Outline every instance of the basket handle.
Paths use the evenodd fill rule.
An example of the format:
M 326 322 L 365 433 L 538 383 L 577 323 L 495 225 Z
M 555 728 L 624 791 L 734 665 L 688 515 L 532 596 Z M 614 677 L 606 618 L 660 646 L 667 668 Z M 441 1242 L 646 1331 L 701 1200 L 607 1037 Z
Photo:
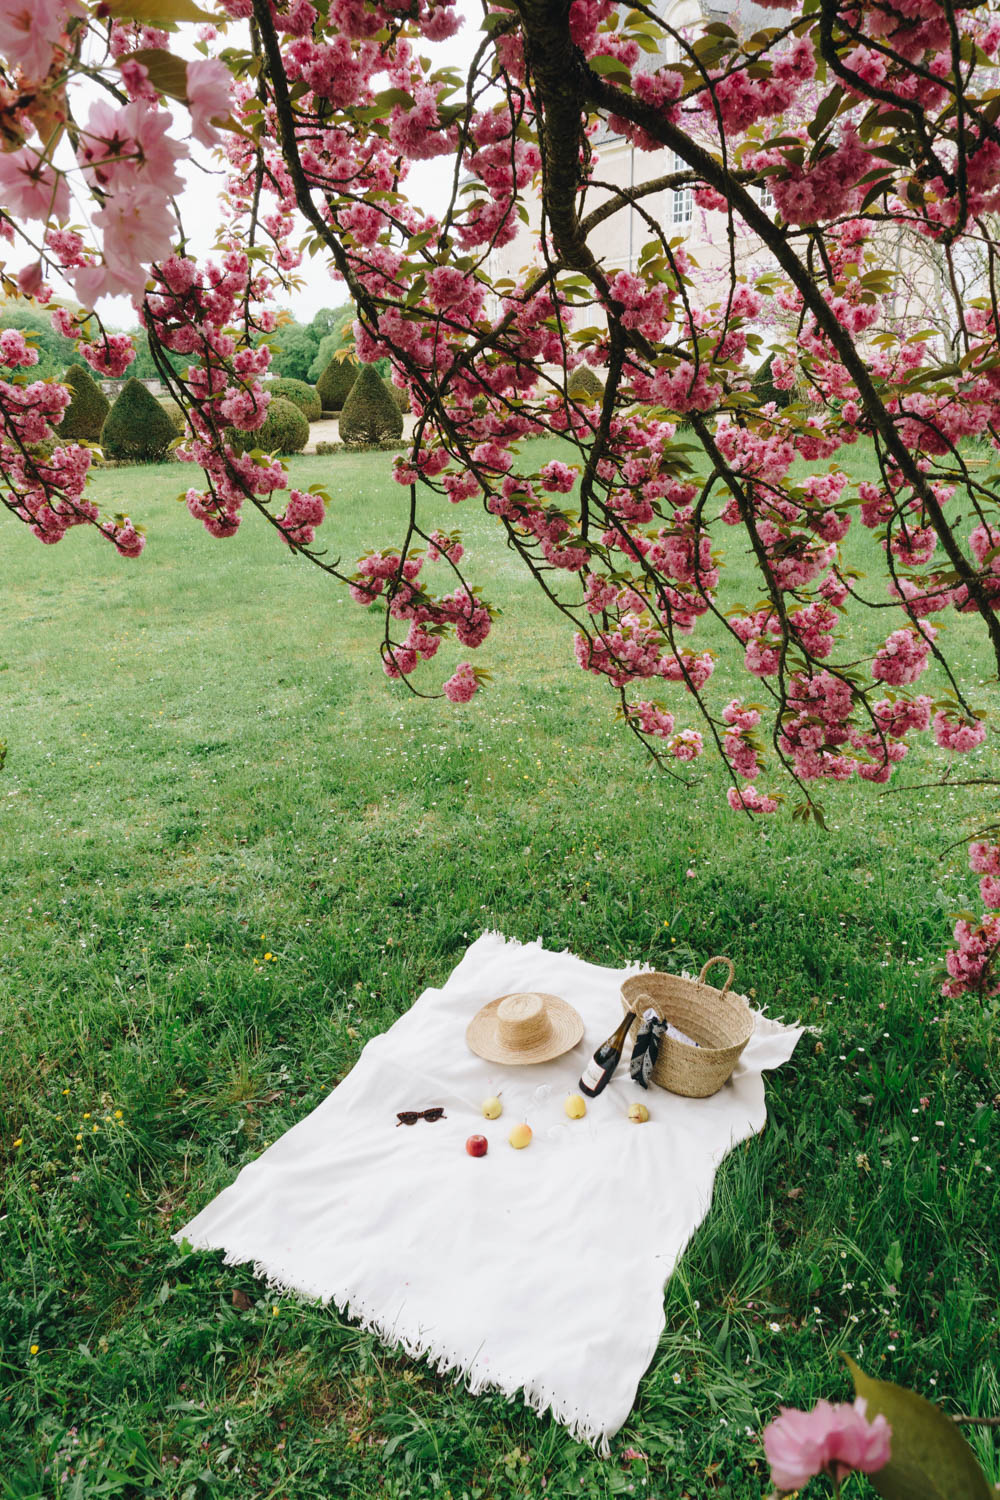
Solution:
M 725 997 L 733 980 L 735 971 L 733 961 L 725 956 L 715 956 L 706 961 L 699 974 L 698 983 L 704 985 L 706 974 L 711 966 L 718 963 L 727 964 L 729 972 L 721 993 L 721 997 Z

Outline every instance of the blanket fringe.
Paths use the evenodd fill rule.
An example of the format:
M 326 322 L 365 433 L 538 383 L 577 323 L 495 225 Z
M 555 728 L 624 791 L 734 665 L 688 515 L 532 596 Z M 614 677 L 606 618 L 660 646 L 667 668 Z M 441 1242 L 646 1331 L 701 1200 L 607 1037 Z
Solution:
M 389 1348 L 402 1348 L 410 1358 L 425 1360 L 441 1375 L 454 1374 L 473 1397 L 485 1391 L 498 1391 L 512 1402 L 520 1392 L 525 1406 L 540 1416 L 549 1414 L 578 1440 L 593 1448 L 603 1459 L 611 1456 L 610 1439 L 618 1429 L 608 1430 L 588 1413 L 561 1401 L 544 1383 L 532 1382 L 519 1385 L 478 1369 L 456 1351 L 440 1350 L 432 1339 L 402 1331 L 392 1319 L 379 1315 L 358 1292 L 330 1293 L 313 1286 L 299 1284 L 272 1267 L 255 1259 L 252 1254 L 202 1241 L 191 1246 L 198 1251 L 223 1251 L 223 1263 L 228 1266 L 252 1264 L 254 1278 L 276 1293 L 299 1296 L 327 1305 L 332 1301 L 340 1313 L 377 1337 Z

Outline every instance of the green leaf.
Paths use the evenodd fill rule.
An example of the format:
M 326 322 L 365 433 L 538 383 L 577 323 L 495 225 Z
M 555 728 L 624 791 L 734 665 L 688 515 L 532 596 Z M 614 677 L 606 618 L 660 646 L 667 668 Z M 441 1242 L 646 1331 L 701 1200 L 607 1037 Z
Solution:
M 851 1373 L 857 1395 L 866 1398 L 868 1419 L 883 1413 L 892 1429 L 890 1462 L 868 1478 L 883 1500 L 994 1500 L 993 1493 L 973 1454 L 954 1422 L 938 1407 L 912 1391 L 889 1382 L 876 1380 L 866 1375 L 848 1355 L 842 1355 Z
M 375 95 L 374 103 L 380 112 L 393 106 L 398 105 L 405 106 L 407 110 L 412 110 L 415 105 L 415 99 L 409 92 L 400 88 L 390 88 Z
M 168 25 L 183 21 L 216 21 L 218 17 L 203 9 L 191 0 L 106 0 L 106 9 L 110 16 L 128 21 L 134 20 L 159 26 Z
M 153 48 L 142 48 L 128 54 L 123 60 L 133 60 L 145 67 L 151 84 L 161 93 L 184 103 L 187 98 L 187 64 L 185 60 L 175 56 L 166 50 Z
M 589 59 L 589 66 L 592 71 L 600 76 L 617 77 L 628 81 L 631 76 L 629 69 L 620 59 L 609 55 L 599 54 Z
M 814 120 L 807 128 L 811 139 L 818 140 L 834 117 L 844 96 L 843 91 L 836 85 L 821 101 L 816 111 Z
M 890 1282 L 898 1284 L 902 1280 L 904 1267 L 902 1251 L 899 1239 L 893 1241 L 884 1259 L 884 1265 Z

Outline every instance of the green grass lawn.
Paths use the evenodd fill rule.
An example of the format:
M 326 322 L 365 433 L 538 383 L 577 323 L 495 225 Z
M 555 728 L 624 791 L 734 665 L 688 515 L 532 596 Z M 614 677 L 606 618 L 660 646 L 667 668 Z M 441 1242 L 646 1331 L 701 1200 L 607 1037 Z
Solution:
M 977 901 L 960 834 L 993 811 L 973 790 L 933 785 L 904 797 L 861 785 L 821 789 L 829 828 L 738 818 L 725 807 L 723 774 L 707 765 L 686 788 L 656 772 L 612 719 L 613 694 L 574 668 L 565 625 L 543 612 L 487 517 L 443 505 L 441 523 L 463 526 L 472 574 L 506 612 L 475 659 L 495 680 L 466 708 L 417 699 L 386 681 L 376 652 L 382 621 L 281 546 L 253 514 L 233 541 L 214 542 L 174 499 L 190 472 L 170 466 L 99 473 L 96 497 L 149 527 L 147 555 L 131 563 L 80 531 L 52 549 L 7 523 L 0 729 L 12 748 L 0 785 L 0 1365 L 0 1497 L 36 1497 L 420 1497 L 763 1496 L 768 1475 L 756 1434 L 779 1406 L 850 1394 L 837 1350 L 961 1413 L 999 1411 L 1000 1064 L 993 1013 L 937 994 L 952 912 Z M 275 1294 L 217 1256 L 181 1254 L 169 1236 L 351 1069 L 363 1045 L 452 969 L 470 940 L 489 927 L 616 965 L 632 959 L 675 968 L 731 953 L 740 985 L 776 1015 L 815 1027 L 768 1086 L 769 1126 L 719 1170 L 713 1208 L 665 1292 L 667 1329 L 610 1461 L 600 1461 L 557 1426 L 495 1396 L 475 1398 L 323 1309 Z M 326 481 L 335 500 L 326 545 L 350 561 L 370 538 L 386 544 L 404 493 L 388 478 L 388 455 L 296 459 L 297 482 Z M 998 704 L 972 620 L 950 618 L 946 638 L 988 709 Z M 948 757 L 929 747 L 911 753 L 901 780 L 938 782 Z M 844 652 L 863 655 L 898 619 L 883 612 L 854 626 Z M 717 706 L 745 686 L 724 661 L 707 691 Z M 1000 1477 L 995 1433 L 969 1436 L 992 1478 Z M 467 652 L 449 645 L 425 672 L 435 686 Z M 982 775 L 997 763 L 985 745 L 958 774 Z M 875 557 L 870 537 L 851 542 L 859 566 Z

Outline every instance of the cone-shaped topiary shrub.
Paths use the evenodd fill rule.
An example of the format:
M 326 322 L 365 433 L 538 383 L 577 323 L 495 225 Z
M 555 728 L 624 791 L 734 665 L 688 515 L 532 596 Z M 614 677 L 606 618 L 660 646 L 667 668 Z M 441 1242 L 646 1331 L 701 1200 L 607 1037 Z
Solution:
M 107 455 L 112 458 L 154 462 L 162 459 L 177 435 L 174 422 L 158 401 L 139 380 L 132 378 L 127 382 L 107 415 L 101 434 L 101 443 Z
M 751 389 L 761 406 L 772 401 L 779 407 L 787 406 L 793 400 L 793 392 L 786 389 L 779 389 L 774 386 L 772 369 L 774 354 L 772 353 L 754 375 L 751 384 Z
M 178 402 L 169 397 L 157 398 L 158 402 L 173 423 L 175 436 L 182 436 L 186 430 L 186 420 L 183 410 Z
M 110 408 L 110 403 L 97 384 L 87 367 L 75 364 L 68 367 L 62 382 L 72 390 L 72 397 L 59 426 L 58 433 L 59 438 L 97 442 L 100 438 L 102 429 Z
M 340 414 L 339 433 L 341 441 L 347 446 L 364 446 L 399 438 L 403 430 L 403 414 L 386 385 L 373 366 L 364 365 L 360 371 Z
M 304 381 L 289 377 L 281 377 L 266 381 L 264 388 L 274 397 L 280 397 L 290 401 L 298 407 L 309 422 L 316 421 L 321 418 L 322 404 L 317 389 Z
M 305 447 L 309 437 L 309 424 L 299 407 L 283 397 L 272 397 L 264 424 L 253 432 L 227 428 L 226 437 L 234 449 L 240 453 L 258 449 L 268 453 L 289 454 L 299 452 Z
M 348 359 L 340 361 L 332 357 L 318 379 L 316 389 L 323 411 L 341 411 L 359 373 L 359 366 L 355 361 Z
M 592 368 L 585 364 L 577 367 L 570 375 L 567 388 L 570 396 L 579 400 L 584 400 L 592 403 L 602 401 L 604 394 L 604 385 Z
M 410 397 L 408 391 L 396 385 L 390 380 L 387 379 L 385 383 L 401 412 L 405 414 L 410 411 Z

